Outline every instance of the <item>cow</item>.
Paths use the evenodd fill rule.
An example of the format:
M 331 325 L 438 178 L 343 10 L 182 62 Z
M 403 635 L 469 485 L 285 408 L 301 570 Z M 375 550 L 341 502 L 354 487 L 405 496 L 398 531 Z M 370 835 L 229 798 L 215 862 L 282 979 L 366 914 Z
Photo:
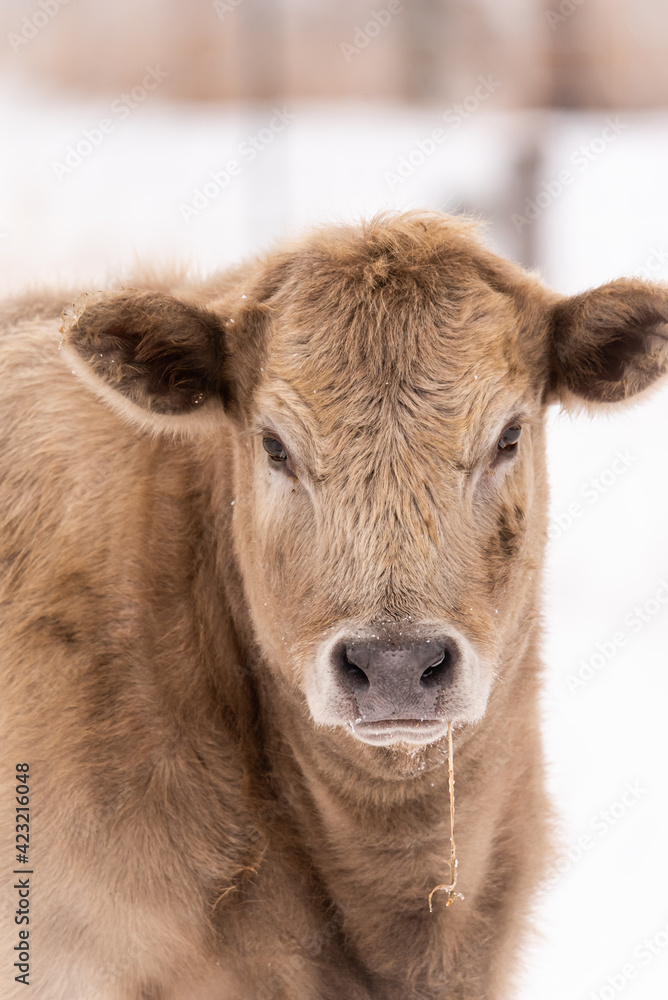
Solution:
M 320 228 L 211 279 L 146 279 L 106 291 L 35 293 L 2 306 L 0 486 L 3 791 L 3 863 L 16 842 L 2 900 L 3 996 L 53 1000 L 495 1000 L 512 997 L 537 885 L 546 873 L 553 840 L 540 737 L 541 578 L 547 533 L 546 414 L 552 404 L 595 412 L 648 394 L 667 371 L 668 291 L 640 279 L 622 279 L 571 297 L 549 291 L 537 277 L 486 249 L 471 221 L 418 211 Z M 451 767 L 455 773 L 456 867 L 451 881 Z

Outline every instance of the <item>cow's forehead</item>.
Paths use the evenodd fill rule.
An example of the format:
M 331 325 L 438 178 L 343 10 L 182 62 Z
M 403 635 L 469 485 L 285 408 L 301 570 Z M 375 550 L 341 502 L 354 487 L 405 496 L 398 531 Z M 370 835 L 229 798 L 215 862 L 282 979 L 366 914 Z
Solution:
M 494 433 L 496 425 L 541 396 L 546 354 L 545 313 L 540 282 L 480 245 L 468 227 L 448 219 L 403 219 L 362 228 L 345 227 L 312 236 L 279 262 L 270 308 L 272 319 L 255 399 L 262 411 L 284 416 L 300 435 L 329 443 L 345 442 L 349 454 L 379 452 L 389 445 L 440 452 L 454 461 L 469 460 L 481 436 Z
M 469 373 L 471 366 L 503 372 L 507 366 L 521 364 L 521 349 L 516 336 L 517 318 L 513 300 L 481 283 L 464 298 L 449 297 L 445 290 L 438 301 L 407 303 L 386 288 L 375 301 L 343 302 L 334 309 L 288 309 L 280 319 L 270 343 L 270 363 L 278 374 L 303 372 L 306 379 L 322 380 L 327 371 L 384 382 L 400 376 L 404 380 L 431 378 L 438 381 L 457 381 Z
M 364 425 L 379 410 L 401 425 L 414 424 L 421 410 L 448 423 L 467 422 L 477 414 L 484 420 L 485 414 L 512 405 L 512 399 L 525 397 L 535 376 L 517 335 L 518 319 L 513 299 L 479 282 L 466 297 L 444 291 L 437 300 L 408 303 L 386 287 L 374 302 L 341 300 L 337 309 L 305 310 L 303 303 L 277 317 L 268 346 L 264 383 L 279 394 L 285 386 L 314 414 L 322 428 Z
M 400 462 L 406 479 L 414 475 L 439 476 L 444 465 L 467 466 L 477 461 L 488 446 L 490 434 L 500 433 L 506 421 L 530 409 L 536 395 L 532 375 L 513 339 L 513 311 L 508 301 L 497 303 L 493 292 L 485 307 L 464 307 L 445 322 L 437 311 L 425 316 L 419 329 L 406 332 L 407 347 L 402 345 L 402 317 L 387 315 L 372 332 L 359 316 L 344 331 L 327 315 L 312 329 L 290 324 L 288 317 L 273 337 L 258 398 L 259 407 L 278 431 L 288 430 L 301 449 L 310 448 L 309 463 L 327 477 L 345 468 L 349 474 Z M 334 339 L 337 333 L 347 338 L 345 349 Z M 395 353 L 382 351 L 385 335 Z

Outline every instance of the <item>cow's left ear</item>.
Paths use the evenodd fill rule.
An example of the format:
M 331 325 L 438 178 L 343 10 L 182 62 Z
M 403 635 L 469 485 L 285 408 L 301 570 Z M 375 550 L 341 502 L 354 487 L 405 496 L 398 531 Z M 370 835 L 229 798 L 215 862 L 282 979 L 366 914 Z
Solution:
M 613 403 L 629 399 L 654 384 L 668 369 L 668 286 L 652 285 L 638 279 L 620 279 L 595 289 L 560 301 L 553 307 L 551 387 L 555 396 L 566 405 L 570 402 Z
M 146 419 L 149 415 L 177 418 L 225 404 L 230 391 L 226 378 L 225 328 L 218 316 L 211 311 L 160 292 L 127 290 L 85 296 L 63 314 L 63 345 L 72 361 L 72 353 L 76 356 L 76 369 L 92 387 L 126 417 L 136 416 L 140 423 L 157 423 Z

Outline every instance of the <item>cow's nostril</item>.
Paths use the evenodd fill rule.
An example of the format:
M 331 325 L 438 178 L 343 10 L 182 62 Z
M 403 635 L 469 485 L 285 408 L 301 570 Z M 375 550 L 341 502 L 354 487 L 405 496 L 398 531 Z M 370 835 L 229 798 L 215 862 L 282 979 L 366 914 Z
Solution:
M 420 684 L 425 687 L 437 687 L 441 686 L 451 663 L 451 657 L 450 653 L 446 648 L 440 660 L 426 668 L 421 675 L 420 680 Z
M 357 665 L 350 661 L 345 651 L 343 653 L 343 667 L 348 677 L 351 682 L 351 686 L 359 690 L 367 690 L 370 686 L 370 682 L 366 673 Z
M 341 640 L 332 651 L 332 664 L 339 686 L 353 697 L 360 715 L 367 720 L 374 718 L 385 719 L 393 717 L 410 718 L 434 717 L 438 712 L 442 692 L 452 684 L 458 658 L 458 647 L 450 637 L 423 639 L 400 638 L 391 635 L 387 638 L 373 636 L 369 639 L 358 636 L 350 640 Z

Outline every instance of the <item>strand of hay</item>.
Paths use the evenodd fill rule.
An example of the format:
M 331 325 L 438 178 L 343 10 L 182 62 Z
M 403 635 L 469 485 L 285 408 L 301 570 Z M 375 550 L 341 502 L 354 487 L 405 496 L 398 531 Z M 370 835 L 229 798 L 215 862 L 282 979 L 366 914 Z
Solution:
M 449 894 L 445 905 L 449 907 L 456 898 L 464 899 L 461 893 L 455 892 L 457 880 L 457 872 L 458 864 L 456 856 L 456 847 L 454 833 L 455 807 L 454 794 L 454 779 L 452 733 L 452 723 L 448 722 L 448 765 L 450 812 L 450 843 L 451 847 L 450 860 L 450 883 L 436 886 L 431 892 L 428 898 L 430 912 L 433 912 L 432 899 L 435 893 L 441 889 Z

